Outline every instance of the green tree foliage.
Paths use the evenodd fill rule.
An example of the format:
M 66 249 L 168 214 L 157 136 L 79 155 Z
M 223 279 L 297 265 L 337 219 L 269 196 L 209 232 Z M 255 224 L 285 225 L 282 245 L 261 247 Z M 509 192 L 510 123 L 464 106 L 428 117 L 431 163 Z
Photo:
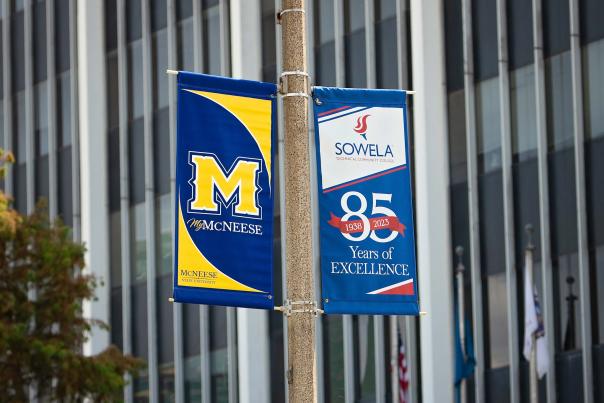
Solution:
M 94 299 L 94 292 L 98 282 L 95 277 L 83 271 L 85 249 L 83 245 L 73 242 L 69 228 L 58 221 L 51 223 L 43 208 L 38 208 L 31 216 L 22 216 L 12 209 L 6 196 L 0 192 L 0 401 L 28 401 L 30 385 L 46 400 L 68 402 L 89 398 L 95 401 L 118 401 L 122 399 L 126 373 L 134 373 L 141 364 L 139 360 L 123 354 L 117 347 L 111 346 L 96 356 L 83 355 L 82 347 L 94 325 L 107 330 L 107 324 L 83 316 L 83 301 Z

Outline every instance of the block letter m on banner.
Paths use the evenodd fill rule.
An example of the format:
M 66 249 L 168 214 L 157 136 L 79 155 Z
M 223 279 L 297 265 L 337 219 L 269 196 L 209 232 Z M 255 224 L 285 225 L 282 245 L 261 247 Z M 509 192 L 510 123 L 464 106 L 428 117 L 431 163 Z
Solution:
M 215 154 L 208 153 L 189 152 L 189 162 L 193 167 L 193 176 L 189 182 L 193 188 L 193 196 L 189 203 L 189 212 L 194 213 L 203 213 L 220 215 L 222 207 L 228 208 L 232 204 L 232 215 L 249 218 L 262 218 L 261 211 L 258 201 L 258 194 L 261 189 L 258 183 L 259 175 L 262 170 L 260 159 L 238 157 L 227 171 Z

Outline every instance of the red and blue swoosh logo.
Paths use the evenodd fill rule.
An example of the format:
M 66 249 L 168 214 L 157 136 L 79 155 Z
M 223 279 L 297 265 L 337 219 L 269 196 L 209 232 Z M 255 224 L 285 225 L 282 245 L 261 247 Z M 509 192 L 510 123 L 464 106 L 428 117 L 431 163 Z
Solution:
M 369 116 L 372 116 L 370 114 L 366 114 L 361 116 L 357 119 L 357 121 L 356 126 L 352 129 L 357 133 L 364 138 L 363 139 L 367 140 L 366 136 L 367 128 L 367 120 Z

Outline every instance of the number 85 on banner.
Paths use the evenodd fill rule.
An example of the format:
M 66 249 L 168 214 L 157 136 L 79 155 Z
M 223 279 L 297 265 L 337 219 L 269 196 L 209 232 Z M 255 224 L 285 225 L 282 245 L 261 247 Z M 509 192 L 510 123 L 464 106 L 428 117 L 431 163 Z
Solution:
M 368 205 L 366 197 L 362 193 L 355 191 L 350 191 L 341 196 L 341 206 L 345 214 L 341 217 L 337 217 L 332 212 L 328 224 L 339 229 L 343 236 L 350 241 L 358 242 L 363 241 L 369 237 L 374 241 L 381 243 L 388 243 L 395 239 L 399 233 L 404 237 L 406 228 L 404 224 L 399 221 L 395 213 L 383 204 L 391 204 L 392 194 L 380 193 L 372 193 L 372 206 L 370 216 L 378 215 L 382 216 L 369 218 L 365 215 Z M 349 200 L 356 197 L 360 203 L 359 209 L 354 210 L 350 209 Z M 384 238 L 379 237 L 376 231 L 390 229 L 391 233 Z

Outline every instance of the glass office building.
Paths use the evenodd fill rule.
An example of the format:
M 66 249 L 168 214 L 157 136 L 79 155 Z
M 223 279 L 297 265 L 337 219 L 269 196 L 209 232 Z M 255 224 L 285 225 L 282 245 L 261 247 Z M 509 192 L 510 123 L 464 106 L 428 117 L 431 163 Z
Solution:
M 409 111 L 416 218 L 420 301 L 427 315 L 420 318 L 394 318 L 378 316 L 324 316 L 317 319 L 317 395 L 319 402 L 390 402 L 397 392 L 396 360 L 399 336 L 405 345 L 412 402 L 454 401 L 454 268 L 460 261 L 465 267 L 465 308 L 477 358 L 475 373 L 468 381 L 467 402 L 528 402 L 528 362 L 522 357 L 524 253 L 529 241 L 525 227 L 532 224 L 536 269 L 535 278 L 544 316 L 551 368 L 539 385 L 541 402 L 604 402 L 604 159 L 604 22 L 604 2 L 592 0 L 306 0 L 308 68 L 313 84 L 329 86 L 414 89 Z M 274 21 L 281 0 L 1 0 L 0 144 L 15 154 L 16 160 L 1 184 L 20 212 L 28 213 L 42 197 L 51 217 L 60 218 L 73 228 L 73 238 L 87 243 L 87 269 L 104 279 L 97 300 L 87 305 L 84 312 L 111 324 L 110 333 L 96 328 L 83 350 L 92 355 L 112 343 L 148 364 L 124 391 L 125 401 L 180 402 L 286 402 L 286 327 L 281 314 L 254 310 L 173 304 L 168 302 L 171 291 L 176 85 L 166 68 L 276 82 L 281 71 L 280 28 Z M 279 136 L 275 219 L 275 278 L 277 302 L 283 299 L 283 152 L 282 129 Z M 317 280 L 319 249 L 313 252 Z M 319 223 L 314 220 L 312 236 L 316 239 Z M 461 257 L 454 253 L 457 246 L 464 247 Z

